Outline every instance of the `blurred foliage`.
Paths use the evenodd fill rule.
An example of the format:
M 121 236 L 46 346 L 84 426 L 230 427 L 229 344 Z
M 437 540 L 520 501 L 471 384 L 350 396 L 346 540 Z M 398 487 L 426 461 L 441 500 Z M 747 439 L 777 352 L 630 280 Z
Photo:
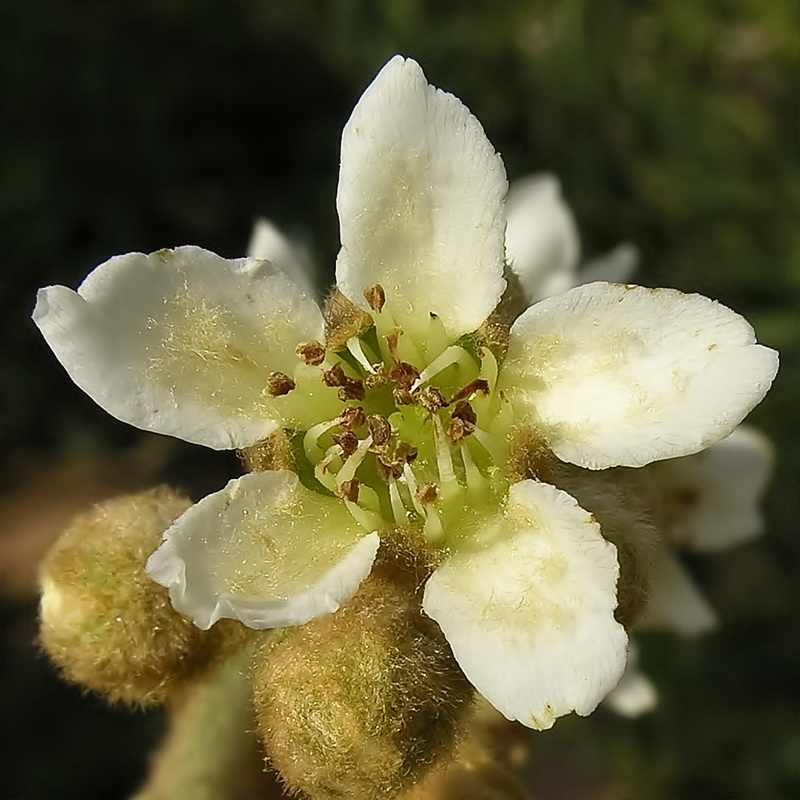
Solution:
M 389 56 L 399 51 L 420 60 L 430 80 L 462 98 L 481 120 L 513 177 L 541 169 L 558 173 L 579 221 L 589 257 L 623 240 L 635 241 L 643 251 L 642 283 L 710 294 L 751 319 L 762 341 L 782 351 L 783 367 L 774 391 L 752 417 L 780 446 L 780 470 L 769 499 L 770 535 L 762 541 L 714 559 L 697 559 L 690 564 L 725 620 L 721 633 L 695 644 L 656 636 L 646 640 L 642 661 L 661 689 L 661 710 L 636 724 L 600 712 L 587 720 L 563 719 L 551 733 L 534 736 L 529 773 L 543 800 L 580 797 L 781 799 L 800 796 L 797 481 L 800 474 L 800 164 L 795 116 L 800 73 L 800 5 L 782 0 L 603 0 L 485 0 L 138 0 L 4 0 L 0 5 L 0 71 L 3 83 L 0 170 L 2 376 L 0 410 L 4 490 L 15 484 L 11 455 L 34 450 L 55 459 L 128 446 L 138 435 L 101 412 L 64 375 L 28 321 L 37 287 L 55 282 L 76 286 L 89 269 L 115 253 L 194 243 L 232 257 L 243 253 L 254 217 L 262 213 L 310 241 L 323 268 L 331 275 L 337 240 L 334 200 L 340 130 L 360 92 Z M 122 797 L 135 780 L 159 721 L 131 719 L 79 703 L 31 654 L 30 604 L 5 607 L 0 715 L 7 766 L 0 773 L 0 796 L 7 798 Z M 212 456 L 187 450 L 194 469 Z

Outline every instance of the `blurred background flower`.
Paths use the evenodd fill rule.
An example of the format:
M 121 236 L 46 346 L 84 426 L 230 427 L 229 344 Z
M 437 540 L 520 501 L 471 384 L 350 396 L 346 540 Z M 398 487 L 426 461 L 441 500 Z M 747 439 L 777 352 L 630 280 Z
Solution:
M 800 641 L 797 632 L 800 555 L 797 548 L 800 379 L 800 173 L 792 118 L 800 58 L 799 7 L 777 0 L 712 0 L 703 4 L 580 0 L 424 3 L 417 0 L 165 0 L 147 3 L 52 0 L 4 0 L 0 7 L 0 61 L 5 88 L 0 163 L 2 378 L 0 382 L 0 615 L 0 727 L 4 746 L 0 798 L 123 798 L 137 786 L 164 724 L 160 715 L 111 711 L 60 681 L 35 647 L 36 561 L 72 515 L 95 500 L 168 480 L 197 497 L 219 488 L 240 469 L 234 458 L 176 442 L 153 441 L 111 419 L 71 384 L 29 322 L 36 287 L 56 283 L 75 286 L 92 266 L 117 253 L 196 243 L 231 258 L 244 254 L 256 216 L 268 217 L 293 239 L 307 244 L 322 287 L 331 279 L 339 235 L 333 208 L 340 131 L 353 103 L 381 65 L 397 51 L 422 61 L 430 80 L 462 98 L 484 125 L 514 181 L 535 169 L 557 175 L 580 232 L 582 265 L 623 242 L 635 242 L 641 256 L 635 282 L 709 294 L 749 318 L 763 343 L 782 351 L 783 367 L 774 389 L 749 420 L 777 444 L 776 476 L 765 502 L 765 536 L 719 554 L 688 554 L 683 562 L 717 613 L 721 627 L 707 638 L 682 641 L 669 634 L 641 633 L 639 663 L 658 691 L 658 709 L 632 722 L 601 710 L 588 719 L 564 719 L 547 735 L 515 734 L 514 756 L 541 800 L 624 797 L 782 800 L 800 795 L 800 734 L 797 705 Z

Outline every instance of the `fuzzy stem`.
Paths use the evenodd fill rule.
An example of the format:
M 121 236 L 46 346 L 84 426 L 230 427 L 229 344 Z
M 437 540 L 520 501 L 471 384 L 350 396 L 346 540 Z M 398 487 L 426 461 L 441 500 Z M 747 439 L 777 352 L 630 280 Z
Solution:
M 170 729 L 164 743 L 155 758 L 146 784 L 131 800 L 232 800 L 239 797 L 254 796 L 259 783 L 264 783 L 257 741 L 252 732 L 254 727 L 247 676 L 249 653 L 243 651 L 191 687 L 172 707 Z M 259 798 L 280 798 L 277 787 L 272 794 L 257 793 Z

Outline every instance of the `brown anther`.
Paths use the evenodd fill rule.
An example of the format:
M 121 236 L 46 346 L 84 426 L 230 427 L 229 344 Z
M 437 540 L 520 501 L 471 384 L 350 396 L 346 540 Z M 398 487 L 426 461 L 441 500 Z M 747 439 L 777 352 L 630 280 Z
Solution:
M 324 371 L 322 375 L 323 382 L 330 387 L 341 387 L 345 385 L 345 381 L 349 379 L 345 374 L 341 364 L 336 364 L 328 370 Z
M 385 370 L 385 366 L 381 363 L 376 366 L 374 373 L 367 373 L 364 378 L 364 381 L 367 388 L 372 388 L 385 385 L 390 382 Z
M 391 438 L 392 429 L 390 424 L 386 418 L 379 415 L 369 415 L 366 420 L 367 427 L 373 440 L 373 447 L 377 448 L 381 448 L 387 445 Z
M 405 463 L 409 463 L 415 460 L 418 455 L 418 449 L 405 442 L 400 441 L 395 448 L 395 458 Z
M 306 364 L 312 366 L 319 366 L 324 360 L 326 352 L 325 348 L 319 341 L 312 341 L 307 343 L 301 344 L 296 348 L 296 353 L 301 360 Z
M 365 388 L 364 383 L 360 380 L 348 378 L 346 384 L 339 389 L 338 396 L 343 403 L 349 400 L 355 400 L 360 401 L 364 399 L 365 393 Z
M 396 405 L 413 405 L 417 402 L 414 396 L 409 390 L 398 388 L 393 389 L 393 398 Z
M 294 389 L 296 385 L 295 381 L 284 373 L 278 372 L 271 372 L 267 378 L 266 386 L 266 390 L 268 394 L 274 397 L 285 395 Z
M 338 395 L 340 400 L 343 402 L 350 400 L 363 400 L 365 393 L 364 383 L 360 380 L 351 378 L 345 374 L 341 364 L 336 364 L 328 370 L 323 372 L 322 379 L 327 386 L 340 388 Z
M 338 487 L 337 494 L 346 500 L 355 503 L 358 501 L 359 491 L 359 483 L 355 478 L 348 481 L 345 481 Z
M 398 345 L 399 337 L 401 333 L 401 329 L 393 329 L 386 336 L 387 347 L 392 358 L 397 362 Z
M 357 436 L 349 430 L 341 433 L 332 435 L 333 442 L 341 447 L 345 458 L 349 457 L 357 449 L 359 441 Z
M 383 454 L 379 454 L 376 459 L 376 463 L 379 474 L 384 481 L 395 480 L 399 479 L 403 473 L 403 464 Z
M 418 485 L 416 492 L 416 498 L 421 505 L 430 505 L 435 501 L 438 495 L 438 489 L 436 485 L 432 483 L 422 483 Z
M 406 362 L 398 362 L 392 368 L 389 373 L 389 379 L 401 389 L 410 390 L 419 377 L 420 373 L 414 366 Z
M 428 386 L 419 391 L 417 397 L 418 401 L 425 409 L 431 413 L 435 413 L 440 409 L 446 406 L 447 402 L 441 392 L 441 391 L 434 387 Z
M 459 418 L 453 418 L 450 422 L 447 431 L 448 438 L 452 444 L 455 444 L 467 436 L 471 434 L 474 429 L 473 425 L 466 422 Z
M 366 416 L 363 408 L 359 406 L 345 408 L 342 412 L 339 418 L 339 426 L 345 430 L 350 431 L 357 429 L 365 424 Z
M 469 398 L 479 392 L 487 396 L 490 392 L 488 382 L 483 379 L 476 379 L 457 392 L 452 399 L 451 402 L 456 402 L 463 399 Z
M 477 415 L 469 402 L 460 399 L 457 403 L 451 416 L 455 419 L 459 419 L 467 423 L 474 425 L 477 421 Z
M 372 310 L 376 312 L 380 312 L 384 306 L 386 301 L 386 296 L 384 288 L 380 284 L 376 284 L 364 290 L 363 295 Z

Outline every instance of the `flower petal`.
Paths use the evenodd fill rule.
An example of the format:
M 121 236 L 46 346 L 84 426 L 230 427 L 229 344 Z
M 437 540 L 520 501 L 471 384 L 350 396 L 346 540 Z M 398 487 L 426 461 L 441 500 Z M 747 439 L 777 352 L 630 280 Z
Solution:
M 370 571 L 379 543 L 378 533 L 365 534 L 347 512 L 342 501 L 305 489 L 294 472 L 282 470 L 250 473 L 229 482 L 225 488 L 203 499 L 180 517 L 166 532 L 160 548 L 148 559 L 147 572 L 156 582 L 169 589 L 174 609 L 191 617 L 200 628 L 207 629 L 221 618 L 234 618 L 255 629 L 293 626 L 334 611 L 353 594 Z
M 633 642 L 631 642 L 629 658 L 625 671 L 618 685 L 605 698 L 604 703 L 619 715 L 633 719 L 653 710 L 657 706 L 658 700 L 657 690 L 650 679 L 638 668 Z
M 501 374 L 521 423 L 533 425 L 560 459 L 594 470 L 618 465 L 636 467 L 656 460 L 692 454 L 727 436 L 764 396 L 777 372 L 777 352 L 756 344 L 753 329 L 742 317 L 713 300 L 668 289 L 653 289 L 595 282 L 542 301 L 523 313 L 512 326 L 508 356 Z
M 427 333 L 430 312 L 438 314 L 449 334 L 454 337 L 475 330 L 491 313 L 503 292 L 504 230 L 503 200 L 507 187 L 504 165 L 484 134 L 481 125 L 456 97 L 429 86 L 418 63 L 396 56 L 385 66 L 365 92 L 344 129 L 337 200 L 342 247 L 337 262 L 337 281 L 342 292 L 353 302 L 366 309 L 363 290 L 380 283 L 386 292 L 387 306 L 398 324 L 417 336 Z
M 503 514 L 478 522 L 473 530 L 461 531 L 462 540 L 453 544 L 453 554 L 435 571 L 425 587 L 423 609 L 439 623 L 464 673 L 480 692 L 508 718 L 538 729 L 549 728 L 557 717 L 575 710 L 582 715 L 589 714 L 618 681 L 625 667 L 627 636 L 614 617 L 618 568 L 614 547 L 603 539 L 595 519 L 569 495 L 546 484 L 528 480 L 512 485 Z
M 510 267 L 519 279 L 526 297 L 531 302 L 562 292 L 574 286 L 577 281 L 577 267 L 580 254 L 580 242 L 574 216 L 562 197 L 559 180 L 552 174 L 535 174 L 513 182 L 510 188 L 506 205 L 506 254 Z
M 637 628 L 644 630 L 669 630 L 688 637 L 698 636 L 709 632 L 718 626 L 717 615 L 705 599 L 684 567 L 672 553 L 664 547 L 656 560 L 651 576 L 648 602 L 642 615 L 637 623 Z
M 274 398 L 266 392 L 267 377 L 275 370 L 292 376 L 300 362 L 294 353 L 297 343 L 322 337 L 323 321 L 319 309 L 278 269 L 267 262 L 248 259 L 230 261 L 194 246 L 147 254 L 133 253 L 112 258 L 93 271 L 76 292 L 59 285 L 40 290 L 33 316 L 44 337 L 75 383 L 113 416 L 134 426 L 218 449 L 249 446 L 295 418 L 292 394 Z
M 760 534 L 763 529 L 763 520 L 759 505 L 771 475 L 774 462 L 774 452 L 770 441 L 762 434 L 744 424 L 720 442 L 697 454 L 654 464 L 646 469 L 661 499 L 666 528 L 673 544 L 698 551 L 720 551 L 748 540 Z
M 618 245 L 610 251 L 587 262 L 581 266 L 576 283 L 582 284 L 601 281 L 620 283 L 627 283 L 635 273 L 638 267 L 640 259 L 639 249 L 633 243 L 625 242 Z
M 314 270 L 309 254 L 305 248 L 289 239 L 271 221 L 262 218 L 256 221 L 248 249 L 248 256 L 260 260 L 267 260 L 279 268 L 298 285 L 305 295 L 315 299 L 318 295 L 318 291 L 315 285 Z

